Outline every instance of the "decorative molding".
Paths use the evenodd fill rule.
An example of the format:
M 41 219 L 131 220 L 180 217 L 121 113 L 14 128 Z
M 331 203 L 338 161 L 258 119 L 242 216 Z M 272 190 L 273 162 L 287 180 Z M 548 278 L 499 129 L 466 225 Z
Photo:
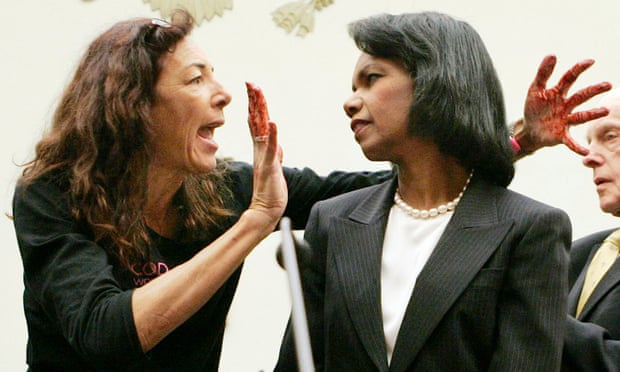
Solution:
M 204 20 L 210 21 L 215 15 L 222 17 L 225 10 L 232 10 L 233 6 L 233 0 L 144 0 L 145 3 L 150 3 L 152 10 L 159 11 L 163 18 L 167 18 L 172 10 L 180 6 L 190 12 L 199 26 Z
M 272 17 L 277 26 L 282 28 L 288 33 L 290 33 L 296 29 L 296 36 L 303 37 L 314 30 L 314 15 L 315 11 L 319 11 L 328 6 L 333 4 L 333 0 L 301 0 L 284 4 L 272 12 Z
M 314 30 L 314 13 L 332 4 L 335 0 L 299 0 L 287 3 L 279 7 L 271 13 L 273 20 L 277 26 L 283 28 L 287 33 L 291 33 L 296 29 L 295 36 L 303 37 Z M 233 0 L 142 0 L 146 3 L 149 3 L 153 11 L 159 10 L 162 17 L 167 18 L 175 7 L 182 7 L 190 12 L 199 26 L 205 19 L 209 21 L 216 15 L 222 17 L 225 10 L 232 10 L 233 6 Z

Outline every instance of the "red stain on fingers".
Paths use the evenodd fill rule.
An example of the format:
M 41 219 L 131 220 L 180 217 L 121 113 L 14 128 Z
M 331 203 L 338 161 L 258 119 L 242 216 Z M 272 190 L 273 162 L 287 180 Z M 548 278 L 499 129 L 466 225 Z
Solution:
M 555 56 L 549 55 L 544 58 L 540 65 L 535 79 L 528 90 L 524 112 L 525 120 L 528 124 L 531 141 L 537 144 L 536 148 L 563 143 L 573 151 L 581 155 L 587 154 L 587 149 L 575 141 L 569 134 L 569 128 L 606 115 L 608 110 L 601 108 L 573 112 L 578 106 L 595 96 L 612 88 L 610 83 L 604 82 L 588 86 L 569 96 L 569 90 L 580 75 L 594 64 L 594 60 L 586 59 L 577 63 L 564 73 L 557 84 L 547 89 L 547 84 L 556 64 L 557 60 Z
M 269 133 L 269 115 L 266 100 L 260 87 L 250 82 L 246 82 L 246 85 L 248 97 L 248 122 L 251 133 L 255 141 L 263 142 L 267 140 Z

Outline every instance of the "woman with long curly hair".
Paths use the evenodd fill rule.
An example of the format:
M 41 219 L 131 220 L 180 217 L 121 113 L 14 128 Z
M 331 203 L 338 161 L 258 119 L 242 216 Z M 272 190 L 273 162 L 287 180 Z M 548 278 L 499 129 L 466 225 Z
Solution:
M 213 137 L 215 129 L 224 124 L 223 110 L 232 97 L 214 78 L 212 65 L 199 47 L 189 36 L 194 21 L 186 11 L 175 11 L 170 23 L 141 17 L 117 23 L 90 44 L 55 111 L 51 129 L 36 146 L 35 158 L 26 165 L 14 196 L 13 217 L 24 268 L 24 306 L 29 335 L 27 361 L 31 370 L 217 370 L 226 318 L 239 278 L 243 260 L 261 240 L 274 230 L 283 212 L 291 218 L 293 228 L 303 228 L 312 203 L 320 199 L 375 182 L 389 172 L 350 174 L 336 171 L 323 178 L 308 169 L 282 168 L 275 123 L 269 123 L 270 134 L 266 140 L 254 142 L 254 165 L 217 159 L 215 155 L 218 146 Z

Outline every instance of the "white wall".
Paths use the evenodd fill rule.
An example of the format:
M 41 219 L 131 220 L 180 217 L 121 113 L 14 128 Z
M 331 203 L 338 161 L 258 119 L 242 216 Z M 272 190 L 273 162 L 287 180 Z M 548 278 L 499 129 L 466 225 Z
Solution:
M 220 154 L 251 161 L 250 143 L 246 128 L 246 101 L 243 81 L 250 80 L 262 86 L 269 102 L 271 117 L 279 123 L 286 165 L 297 166 L 307 165 L 322 173 L 336 168 L 353 170 L 382 168 L 386 165 L 367 162 L 353 140 L 341 107 L 350 90 L 351 71 L 358 53 L 346 33 L 345 25 L 352 20 L 379 12 L 439 10 L 467 20 L 479 31 L 493 56 L 504 87 L 509 119 L 520 118 L 525 93 L 543 56 L 552 52 L 558 56 L 558 66 L 551 80 L 555 83 L 563 71 L 582 58 L 593 58 L 598 61 L 576 84 L 577 88 L 605 80 L 619 84 L 620 54 L 617 48 L 620 37 L 620 3 L 614 0 L 529 0 L 511 1 L 469 0 L 340 0 L 317 14 L 315 31 L 303 39 L 288 34 L 273 25 L 269 12 L 290 0 L 267 1 L 235 0 L 233 11 L 200 26 L 193 35 L 203 46 L 216 68 L 216 75 L 235 97 L 227 110 L 227 123 L 216 135 L 221 147 Z M 54 105 L 87 43 L 115 21 L 134 16 L 159 16 L 140 0 L 22 0 L 3 3 L 4 18 L 0 38 L 2 49 L 0 61 L 0 121 L 2 125 L 0 153 L 2 212 L 10 214 L 12 192 L 19 169 L 14 165 L 31 157 L 33 146 L 50 118 Z M 249 257 L 231 315 L 223 353 L 222 371 L 249 371 L 270 370 L 275 360 L 283 327 L 289 310 L 285 273 L 275 265 L 274 250 L 279 238 L 275 235 L 270 237 Z M 563 148 L 541 150 L 535 157 L 520 161 L 512 188 L 566 210 L 574 223 L 574 237 L 618 224 L 614 219 L 601 213 L 589 171 L 580 164 L 580 157 Z M 24 370 L 26 332 L 21 303 L 21 264 L 11 222 L 5 217 L 0 221 L 0 232 L 5 242 L 0 254 L 2 265 L 0 279 L 3 302 L 0 319 L 0 370 Z M 583 143 L 583 129 L 574 130 L 574 136 Z

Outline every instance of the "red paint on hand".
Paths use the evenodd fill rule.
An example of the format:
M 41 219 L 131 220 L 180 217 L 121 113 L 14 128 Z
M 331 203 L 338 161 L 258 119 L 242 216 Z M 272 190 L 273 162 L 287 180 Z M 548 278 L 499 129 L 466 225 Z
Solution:
M 246 82 L 246 85 L 248 97 L 248 122 L 252 136 L 257 141 L 266 141 L 269 134 L 269 115 L 266 100 L 260 87 L 250 82 Z
M 535 79 L 529 88 L 525 104 L 524 118 L 531 136 L 539 146 L 551 146 L 556 144 L 563 143 L 573 151 L 581 155 L 587 154 L 588 150 L 573 139 L 569 133 L 569 126 L 584 123 L 598 118 L 607 115 L 608 111 L 602 107 L 574 113 L 572 111 L 580 104 L 601 93 L 611 89 L 611 84 L 604 82 L 586 87 L 580 90 L 569 97 L 565 97 L 572 85 L 583 72 L 593 64 L 595 60 L 587 59 L 576 64 L 563 75 L 557 85 L 551 88 L 546 88 L 547 82 L 552 73 L 556 63 L 556 56 L 550 55 L 544 58 L 540 65 Z

